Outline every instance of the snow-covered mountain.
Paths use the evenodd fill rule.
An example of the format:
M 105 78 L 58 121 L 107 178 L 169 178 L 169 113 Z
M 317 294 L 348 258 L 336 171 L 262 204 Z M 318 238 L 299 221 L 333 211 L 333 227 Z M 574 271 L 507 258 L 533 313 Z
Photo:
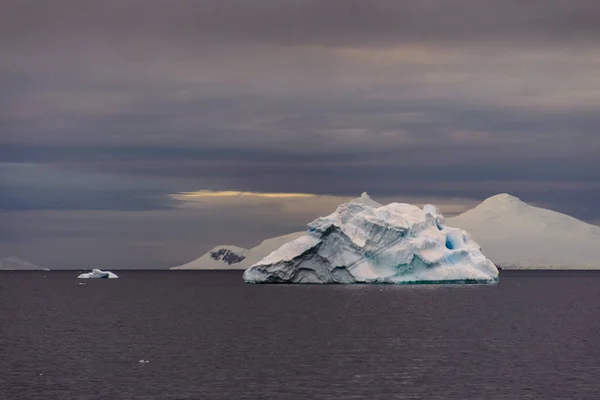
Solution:
M 482 251 L 497 265 L 507 269 L 600 269 L 600 227 L 586 223 L 564 214 L 541 208 L 532 206 L 509 194 L 500 194 L 489 198 L 474 208 L 458 216 L 446 219 L 447 226 L 460 228 L 470 232 L 476 242 L 482 246 Z M 171 269 L 246 269 L 286 243 L 307 234 L 306 230 L 265 240 L 259 245 L 249 250 L 235 246 L 217 246 L 201 257 L 189 263 Z M 366 193 L 354 201 L 376 206 L 377 204 Z
M 171 268 L 173 270 L 244 270 L 256 263 L 283 245 L 299 237 L 306 235 L 308 231 L 299 231 L 265 240 L 255 247 L 248 249 L 232 245 L 221 245 L 215 247 L 200 257 L 190 262 L 183 265 Z M 371 199 L 367 193 L 363 193 L 360 197 L 350 201 L 352 202 L 366 204 L 373 207 L 378 207 L 380 204 Z
M 0 259 L 0 270 L 42 270 L 43 268 L 32 263 L 13 256 L 8 257 Z
M 496 264 L 506 269 L 600 269 L 600 227 L 589 224 L 564 214 L 530 205 L 509 194 L 500 194 L 487 199 L 476 207 L 458 216 L 446 220 L 447 225 L 463 229 L 471 233 L 473 237 L 482 247 L 482 251 Z

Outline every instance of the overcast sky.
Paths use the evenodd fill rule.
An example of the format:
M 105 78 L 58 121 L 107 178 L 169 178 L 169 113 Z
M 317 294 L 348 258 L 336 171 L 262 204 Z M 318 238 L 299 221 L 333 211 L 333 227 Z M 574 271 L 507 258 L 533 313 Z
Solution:
M 267 237 L 300 229 L 312 218 L 332 211 L 336 204 L 367 190 L 376 200 L 433 202 L 452 215 L 495 193 L 508 192 L 527 200 L 592 222 L 600 219 L 600 8 L 597 0 L 334 0 L 203 0 L 3 0 L 0 21 L 0 256 L 14 255 L 51 268 L 161 268 L 189 261 L 219 243 L 253 246 Z M 309 197 L 226 196 L 184 201 L 176 194 L 201 190 L 313 194 Z

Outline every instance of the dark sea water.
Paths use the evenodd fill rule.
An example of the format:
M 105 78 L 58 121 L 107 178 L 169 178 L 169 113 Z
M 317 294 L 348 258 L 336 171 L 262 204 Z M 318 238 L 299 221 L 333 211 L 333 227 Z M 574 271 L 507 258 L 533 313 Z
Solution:
M 0 399 L 450 399 L 600 399 L 600 272 L 502 272 L 499 285 L 484 286 L 298 285 L 244 285 L 240 272 L 148 272 L 122 271 L 118 280 L 77 280 L 77 272 L 0 272 Z

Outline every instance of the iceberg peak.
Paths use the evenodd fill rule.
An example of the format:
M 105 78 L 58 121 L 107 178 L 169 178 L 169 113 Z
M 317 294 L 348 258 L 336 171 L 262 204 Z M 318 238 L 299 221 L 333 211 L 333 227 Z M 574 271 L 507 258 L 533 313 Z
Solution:
M 369 205 L 369 206 L 377 208 L 382 206 L 381 204 L 375 201 L 369 196 L 367 192 L 363 192 L 360 197 L 354 199 L 350 201 L 350 203 L 361 204 Z

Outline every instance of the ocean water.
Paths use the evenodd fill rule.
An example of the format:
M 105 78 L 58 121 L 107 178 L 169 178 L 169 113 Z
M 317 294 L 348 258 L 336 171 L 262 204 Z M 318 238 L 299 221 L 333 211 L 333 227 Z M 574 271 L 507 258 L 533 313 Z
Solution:
M 76 280 L 77 272 L 0 272 L 0 399 L 444 399 L 600 399 L 600 272 L 502 272 L 498 285 L 435 286 L 341 285 L 244 285 L 240 272 L 214 272 L 122 271 L 118 280 Z

